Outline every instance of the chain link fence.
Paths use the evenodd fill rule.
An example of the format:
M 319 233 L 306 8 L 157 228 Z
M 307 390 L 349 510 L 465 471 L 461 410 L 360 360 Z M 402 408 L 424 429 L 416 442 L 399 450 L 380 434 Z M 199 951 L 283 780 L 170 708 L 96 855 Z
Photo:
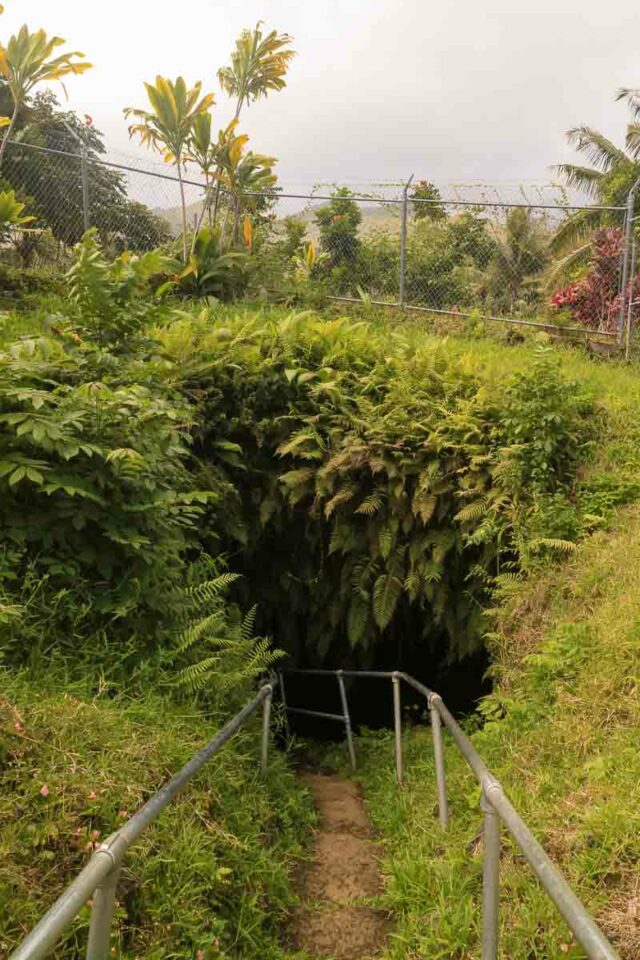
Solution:
M 217 228 L 232 242 L 243 242 L 239 223 L 246 218 L 259 226 L 261 239 L 252 251 L 255 262 L 269 263 L 260 291 L 282 298 L 284 286 L 277 276 L 314 284 L 329 298 L 399 307 L 406 310 L 568 330 L 589 330 L 620 339 L 625 328 L 640 320 L 640 278 L 636 277 L 638 220 L 632 221 L 634 208 L 587 205 L 558 185 L 451 185 L 441 191 L 422 181 L 415 183 L 327 185 L 261 193 L 246 192 L 218 197 Z M 2 244 L 2 257 L 20 265 L 60 270 L 69 262 L 70 250 L 89 227 L 96 227 L 107 250 L 115 254 L 125 249 L 141 252 L 179 239 L 185 223 L 191 233 L 201 222 L 210 224 L 214 192 L 191 167 L 180 179 L 172 166 L 146 164 L 144 168 L 129 158 L 76 155 L 11 141 L 7 146 L 1 176 L 26 203 L 37 220 Z

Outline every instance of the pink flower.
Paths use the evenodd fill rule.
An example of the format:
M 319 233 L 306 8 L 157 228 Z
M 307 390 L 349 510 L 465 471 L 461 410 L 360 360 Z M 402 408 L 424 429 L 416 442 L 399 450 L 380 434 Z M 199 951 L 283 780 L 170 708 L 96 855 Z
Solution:
M 97 793 L 93 790 L 88 793 L 87 797 L 89 800 L 93 800 L 97 798 Z
M 40 789 L 40 792 L 39 790 L 41 796 L 46 797 L 49 795 L 49 788 L 47 784 L 43 784 Z

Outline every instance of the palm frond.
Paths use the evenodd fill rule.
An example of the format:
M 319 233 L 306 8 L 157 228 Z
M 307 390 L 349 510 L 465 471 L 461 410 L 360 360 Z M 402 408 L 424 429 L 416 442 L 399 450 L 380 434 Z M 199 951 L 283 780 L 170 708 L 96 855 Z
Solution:
M 616 101 L 625 100 L 634 118 L 640 120 L 640 89 L 626 88 L 620 88 L 616 95 Z
M 606 172 L 617 164 L 628 162 L 623 150 L 617 147 L 606 136 L 595 129 L 587 126 L 580 126 L 567 131 L 567 138 L 569 143 L 576 147 L 577 151 L 584 154 L 595 167 Z

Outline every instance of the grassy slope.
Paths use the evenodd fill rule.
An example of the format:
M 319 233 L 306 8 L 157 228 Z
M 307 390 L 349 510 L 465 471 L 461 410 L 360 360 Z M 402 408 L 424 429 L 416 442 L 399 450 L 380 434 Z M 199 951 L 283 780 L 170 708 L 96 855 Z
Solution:
M 6 956 L 83 865 L 93 846 L 119 827 L 152 793 L 210 739 L 222 723 L 153 695 L 138 700 L 91 695 L 80 687 L 61 690 L 43 678 L 34 683 L 0 673 L 0 956 Z M 277 943 L 278 927 L 293 899 L 288 874 L 299 857 L 311 816 L 307 797 L 299 789 L 281 754 L 273 753 L 268 778 L 261 778 L 258 767 L 258 719 L 219 754 L 135 845 L 124 865 L 113 955 L 124 958 L 192 958 L 201 950 L 205 960 L 228 957 L 277 958 L 282 955 Z M 68 943 L 55 954 L 66 958 L 81 956 L 91 910 L 84 910 Z
M 640 506 L 623 509 L 611 532 L 599 532 L 582 544 L 571 561 L 530 581 L 499 612 L 494 647 L 499 687 L 486 705 L 491 719 L 473 741 L 505 785 L 516 806 L 596 915 L 625 960 L 634 960 L 640 953 L 640 753 Z M 365 740 L 366 759 L 363 775 L 372 818 L 386 839 L 387 903 L 400 920 L 389 956 L 394 958 L 421 957 L 469 960 L 480 957 L 478 921 L 481 897 L 481 818 L 475 781 L 451 743 L 447 748 L 452 824 L 446 840 L 438 831 L 434 818 L 436 802 L 428 732 L 421 730 L 407 738 L 408 784 L 401 794 L 394 788 L 389 737 Z M 503 956 L 515 960 L 584 956 L 509 842 L 503 860 Z

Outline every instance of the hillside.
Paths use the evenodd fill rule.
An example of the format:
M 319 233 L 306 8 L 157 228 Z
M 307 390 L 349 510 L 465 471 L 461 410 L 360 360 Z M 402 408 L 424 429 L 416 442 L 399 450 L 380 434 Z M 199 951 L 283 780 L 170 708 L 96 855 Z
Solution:
M 592 911 L 625 960 L 634 960 L 640 952 L 640 766 L 637 747 L 640 730 L 640 698 L 638 684 L 640 661 L 640 508 L 636 505 L 621 512 L 611 530 L 599 532 L 579 547 L 575 557 L 560 568 L 543 573 L 517 591 L 498 612 L 492 644 L 496 690 L 481 706 L 483 728 L 473 733 L 473 741 L 506 788 L 513 802 Z M 401 919 L 388 955 L 396 960 L 410 956 L 479 957 L 481 886 L 481 816 L 473 776 L 451 743 L 445 748 L 452 821 L 446 838 L 433 826 L 436 801 L 430 739 L 426 731 L 417 730 L 406 738 L 406 787 L 398 792 L 393 780 L 391 739 L 365 738 L 360 749 L 365 752 L 363 776 L 370 813 L 386 844 L 384 905 Z M 502 948 L 511 960 L 584 956 L 510 841 L 504 840 L 502 879 Z
M 363 217 L 360 230 L 364 235 L 377 231 L 399 232 L 399 215 L 397 206 L 370 203 L 364 203 L 359 206 Z M 313 207 L 301 206 L 287 214 L 280 212 L 276 206 L 280 219 L 287 215 L 295 216 L 307 225 L 307 238 L 317 241 L 319 235 L 314 219 Z M 178 235 L 182 228 L 182 213 L 179 205 L 167 208 L 154 208 L 154 213 L 168 222 L 174 235 Z M 187 223 L 192 224 L 195 218 L 201 214 L 202 204 L 197 202 L 187 204 Z M 321 205 L 316 202 L 314 206 Z
M 49 294 L 38 308 L 6 316 L 0 382 L 4 407 L 5 482 L 2 521 L 18 547 L 8 553 L 0 619 L 2 654 L 2 784 L 0 889 L 25 891 L 0 917 L 3 941 L 13 946 L 106 834 L 115 828 L 243 702 L 266 667 L 264 635 L 301 661 L 359 666 L 414 657 L 425 682 L 436 666 L 441 677 L 488 639 L 495 689 L 467 723 L 475 741 L 530 824 L 628 960 L 634 960 L 637 941 L 638 796 L 640 547 L 640 377 L 636 366 L 598 360 L 542 336 L 486 330 L 478 323 L 427 324 L 371 312 L 310 311 L 236 304 L 159 303 L 129 284 L 126 314 L 119 289 L 104 284 L 112 342 L 104 347 L 104 298 L 79 310 Z M 121 957 L 283 960 L 289 954 L 278 927 L 295 904 L 296 871 L 308 843 L 312 819 L 307 798 L 281 754 L 266 782 L 258 775 L 256 724 L 234 743 L 133 852 L 116 920 Z M 368 809 L 384 846 L 386 887 L 377 903 L 394 916 L 389 960 L 437 956 L 477 960 L 481 861 L 477 789 L 450 743 L 446 749 L 452 822 L 446 839 L 437 831 L 428 727 L 406 733 L 406 787 L 398 792 L 393 780 L 392 740 L 385 730 L 363 736 L 357 748 Z M 579 956 L 557 916 L 507 842 L 503 859 L 504 949 L 512 960 Z M 202 583 L 203 573 L 221 575 L 226 586 L 199 593 L 204 619 L 190 626 L 182 590 Z M 58 955 L 79 957 L 87 910 L 70 945 Z M 185 673 L 202 684 L 180 688 Z

